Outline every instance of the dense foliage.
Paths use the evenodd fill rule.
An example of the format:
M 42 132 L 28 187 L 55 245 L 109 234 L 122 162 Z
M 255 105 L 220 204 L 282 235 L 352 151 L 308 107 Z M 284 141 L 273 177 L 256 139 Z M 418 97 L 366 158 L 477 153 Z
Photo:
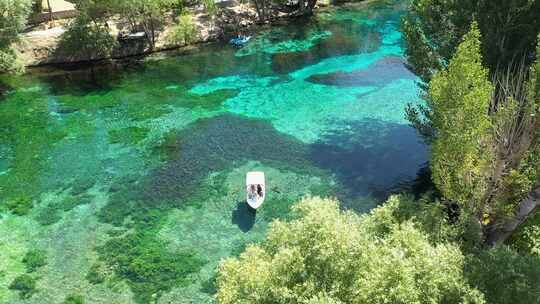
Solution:
M 482 35 L 477 22 L 472 22 L 470 31 L 465 34 L 449 62 L 441 65 L 441 70 L 431 75 L 426 96 L 426 106 L 408 109 L 409 120 L 433 145 L 431 164 L 434 182 L 446 200 L 459 205 L 463 214 L 472 217 L 483 232 L 482 239 L 490 245 L 504 240 L 533 213 L 538 203 L 540 180 L 540 161 L 539 156 L 540 120 L 538 116 L 540 109 L 540 91 L 538 83 L 540 76 L 540 58 L 528 65 L 529 57 L 503 70 L 489 70 L 484 64 Z M 410 55 L 413 64 L 415 59 Z
M 451 200 L 469 204 L 481 200 L 486 187 L 486 178 L 485 174 L 489 165 L 490 150 L 486 147 L 488 143 L 486 137 L 491 125 L 488 109 L 493 91 L 493 87 L 488 79 L 488 71 L 482 65 L 482 59 L 480 53 L 480 32 L 474 24 L 472 29 L 464 38 L 447 69 L 435 75 L 430 83 L 429 92 L 429 105 L 433 110 L 432 123 L 437 132 L 437 136 L 434 142 L 431 163 L 434 181 L 445 197 Z
M 540 278 L 540 263 L 536 257 L 518 253 L 505 246 L 500 246 L 486 250 L 463 251 L 460 247 L 463 230 L 449 220 L 442 204 L 425 199 L 416 201 L 406 196 L 393 196 L 384 205 L 373 210 L 370 214 L 360 216 L 354 213 L 339 211 L 338 202 L 316 198 L 303 200 L 293 207 L 293 219 L 288 222 L 275 221 L 271 226 L 267 238 L 262 244 L 249 246 L 238 258 L 228 258 L 221 263 L 217 280 L 217 298 L 219 303 L 497 303 L 536 303 L 540 289 L 537 283 Z
M 400 205 L 399 198 L 395 197 L 388 205 L 374 210 L 369 216 L 359 216 L 350 212 L 341 212 L 337 202 L 315 198 L 303 200 L 292 209 L 297 218 L 289 222 L 276 221 L 272 224 L 265 242 L 260 245 L 250 245 L 238 259 L 230 258 L 222 262 L 217 282 L 219 289 L 217 298 L 220 303 L 484 303 L 483 295 L 468 284 L 463 272 L 465 259 L 458 247 L 449 243 L 432 244 L 420 225 L 411 220 L 398 221 L 393 214 Z
M 57 52 L 61 53 L 66 57 L 76 59 L 91 60 L 93 59 L 106 58 L 110 56 L 115 45 L 116 45 L 116 41 L 102 21 L 101 23 L 98 19 L 93 19 L 84 13 L 71 22 L 66 31 L 63 35 L 58 47 Z
M 193 22 L 191 15 L 187 14 L 182 14 L 178 19 L 176 23 L 171 30 L 170 42 L 177 45 L 182 45 L 191 43 L 196 38 L 197 30 L 195 25 Z
M 0 73 L 8 72 L 15 73 L 23 71 L 24 67 L 18 58 L 16 51 L 12 48 L 12 44 L 18 40 L 18 35 L 25 29 L 27 18 L 31 11 L 31 0 L 0 0 L 0 27 Z
M 408 46 L 407 53 L 409 61 L 416 72 L 425 80 L 429 80 L 433 74 L 448 64 L 462 38 L 469 30 L 473 21 L 475 19 L 482 34 L 482 54 L 487 67 L 493 71 L 500 66 L 505 67 L 513 61 L 533 52 L 537 35 L 540 31 L 540 1 L 520 0 L 511 1 L 499 0 L 413 0 L 409 14 L 404 18 L 403 27 Z
M 59 47 L 68 55 L 89 59 L 109 57 L 116 43 L 106 22 L 113 17 L 118 19 L 117 25 L 122 32 L 129 33 L 144 32 L 144 38 L 149 49 L 155 48 L 157 38 L 163 28 L 166 21 L 170 19 L 172 15 L 183 8 L 183 1 L 177 0 L 124 0 L 120 1 L 102 0 L 76 0 L 74 2 L 80 14 L 71 24 L 70 28 L 63 36 L 63 42 Z
M 135 295 L 135 300 L 139 303 L 148 303 L 153 298 L 158 298 L 161 293 L 166 292 L 175 287 L 182 286 L 189 282 L 188 275 L 198 271 L 205 262 L 195 254 L 190 252 L 171 252 L 166 247 L 166 243 L 155 238 L 155 231 L 131 233 L 123 237 L 113 238 L 98 250 L 103 261 L 112 266 L 112 271 L 121 278 L 126 279 Z M 100 283 L 105 279 L 100 273 L 99 264 L 91 269 L 87 277 L 92 283 Z

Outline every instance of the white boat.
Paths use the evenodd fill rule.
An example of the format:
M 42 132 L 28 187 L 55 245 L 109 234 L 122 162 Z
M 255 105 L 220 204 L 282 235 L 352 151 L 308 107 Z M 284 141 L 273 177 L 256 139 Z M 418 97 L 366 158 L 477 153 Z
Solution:
M 246 175 L 246 186 L 247 196 L 246 200 L 248 205 L 254 209 L 256 209 L 261 206 L 264 201 L 265 197 L 265 177 L 264 172 L 255 171 L 253 172 L 248 172 Z

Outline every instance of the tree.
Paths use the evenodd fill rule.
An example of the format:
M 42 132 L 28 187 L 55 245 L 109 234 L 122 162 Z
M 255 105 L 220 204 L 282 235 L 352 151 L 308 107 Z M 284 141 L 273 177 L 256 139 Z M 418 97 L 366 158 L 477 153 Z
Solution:
M 52 22 L 53 20 L 53 12 L 52 7 L 50 3 L 50 0 L 47 0 L 47 6 L 49 14 L 49 22 Z
M 251 245 L 237 258 L 228 258 L 219 266 L 217 299 L 220 304 L 237 303 L 434 303 L 484 303 L 483 294 L 469 286 L 463 275 L 464 257 L 455 245 L 444 243 L 432 245 L 426 234 L 411 220 L 398 221 L 393 214 L 399 206 L 399 197 L 395 197 L 386 205 L 376 209 L 368 216 L 359 216 L 351 212 L 341 212 L 336 201 L 316 198 L 303 200 L 292 208 L 296 218 L 289 222 L 276 221 L 272 223 L 265 241 L 260 245 Z
M 403 27 L 407 44 L 406 54 L 411 67 L 427 82 L 439 70 L 447 64 L 455 52 L 464 34 L 468 32 L 472 21 L 476 20 L 482 33 L 482 54 L 488 68 L 493 71 L 500 66 L 505 67 L 509 65 L 516 59 L 533 53 L 534 49 L 536 36 L 540 30 L 540 19 L 538 15 L 540 11 L 540 1 L 520 0 L 509 1 L 503 0 L 413 0 L 408 15 L 404 18 Z
M 172 44 L 180 45 L 187 44 L 193 42 L 196 37 L 197 33 L 197 29 L 194 23 L 193 24 L 192 16 L 188 14 L 183 14 L 179 16 L 177 22 L 171 30 L 171 34 L 169 39 Z
M 252 0 L 254 6 L 260 23 L 265 23 L 268 17 L 268 11 L 270 3 L 270 1 L 268 0 Z
M 176 0 L 124 0 L 114 4 L 113 7 L 113 11 L 129 22 L 132 32 L 141 29 L 143 30 L 151 51 L 155 48 L 157 36 L 165 21 L 172 9 L 182 5 L 180 1 Z
M 482 66 L 482 57 L 480 51 L 480 32 L 474 22 L 471 30 L 464 38 L 450 62 L 448 68 L 436 74 L 431 81 L 429 87 L 429 106 L 432 110 L 431 122 L 437 133 L 433 146 L 431 161 L 434 182 L 445 198 L 457 202 L 481 219 L 485 208 L 481 203 L 486 192 L 489 167 L 492 156 L 489 145 L 490 135 L 491 119 L 488 112 L 494 88 L 488 79 L 488 70 Z
M 116 42 L 113 36 L 109 33 L 109 29 L 98 19 L 93 19 L 87 15 L 81 12 L 77 18 L 70 23 L 66 31 L 62 36 L 57 51 L 65 56 L 67 56 L 81 60 L 92 60 L 110 57 Z
M 427 98 L 428 121 L 433 131 L 433 149 L 431 163 L 434 183 L 446 199 L 459 205 L 463 214 L 472 216 L 482 228 L 484 240 L 491 245 L 505 240 L 536 208 L 540 194 L 540 157 L 538 143 L 540 131 L 537 113 L 540 108 L 538 78 L 539 61 L 528 71 L 523 63 L 515 67 L 509 67 L 503 72 L 496 72 L 492 82 L 488 80 L 489 70 L 482 65 L 481 46 L 481 36 L 477 25 L 473 22 L 470 32 L 466 34 L 447 67 L 434 75 L 429 84 L 429 90 Z
M 501 93 L 498 100 L 495 115 L 498 127 L 495 134 L 496 141 L 494 145 L 497 149 L 496 169 L 492 178 L 493 190 L 490 194 L 493 201 L 506 203 L 502 211 L 489 227 L 486 238 L 489 244 L 495 244 L 505 240 L 537 210 L 540 203 L 540 119 L 538 115 L 540 111 L 540 34 L 538 40 L 536 62 L 531 66 L 525 82 L 520 79 L 509 81 L 502 85 L 506 94 Z
M 0 73 L 6 73 L 4 72 L 14 73 L 21 72 L 24 68 L 23 64 L 18 61 L 16 51 L 12 48 L 12 44 L 18 40 L 20 34 L 25 28 L 28 17 L 31 11 L 32 2 L 28 0 L 0 0 L 0 27 Z
M 73 0 L 72 2 L 74 3 L 78 12 L 83 15 L 87 18 L 91 19 L 95 23 L 103 23 L 115 13 L 114 10 L 116 6 L 117 2 L 113 0 Z

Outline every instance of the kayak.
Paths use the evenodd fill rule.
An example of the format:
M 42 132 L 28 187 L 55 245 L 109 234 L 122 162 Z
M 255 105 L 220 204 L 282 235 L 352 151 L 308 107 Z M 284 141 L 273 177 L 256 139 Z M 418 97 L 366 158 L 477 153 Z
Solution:
M 242 46 L 248 42 L 251 38 L 251 36 L 239 36 L 235 38 L 233 38 L 228 42 L 231 44 L 235 46 Z

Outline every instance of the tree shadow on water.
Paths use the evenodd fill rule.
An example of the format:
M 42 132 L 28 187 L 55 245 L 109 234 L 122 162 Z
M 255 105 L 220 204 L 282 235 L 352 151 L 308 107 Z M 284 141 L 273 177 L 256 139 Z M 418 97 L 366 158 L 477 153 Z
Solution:
M 256 210 L 252 208 L 244 201 L 237 202 L 237 206 L 232 215 L 232 223 L 238 226 L 242 232 L 246 232 L 250 231 L 253 227 L 255 223 L 256 217 Z

